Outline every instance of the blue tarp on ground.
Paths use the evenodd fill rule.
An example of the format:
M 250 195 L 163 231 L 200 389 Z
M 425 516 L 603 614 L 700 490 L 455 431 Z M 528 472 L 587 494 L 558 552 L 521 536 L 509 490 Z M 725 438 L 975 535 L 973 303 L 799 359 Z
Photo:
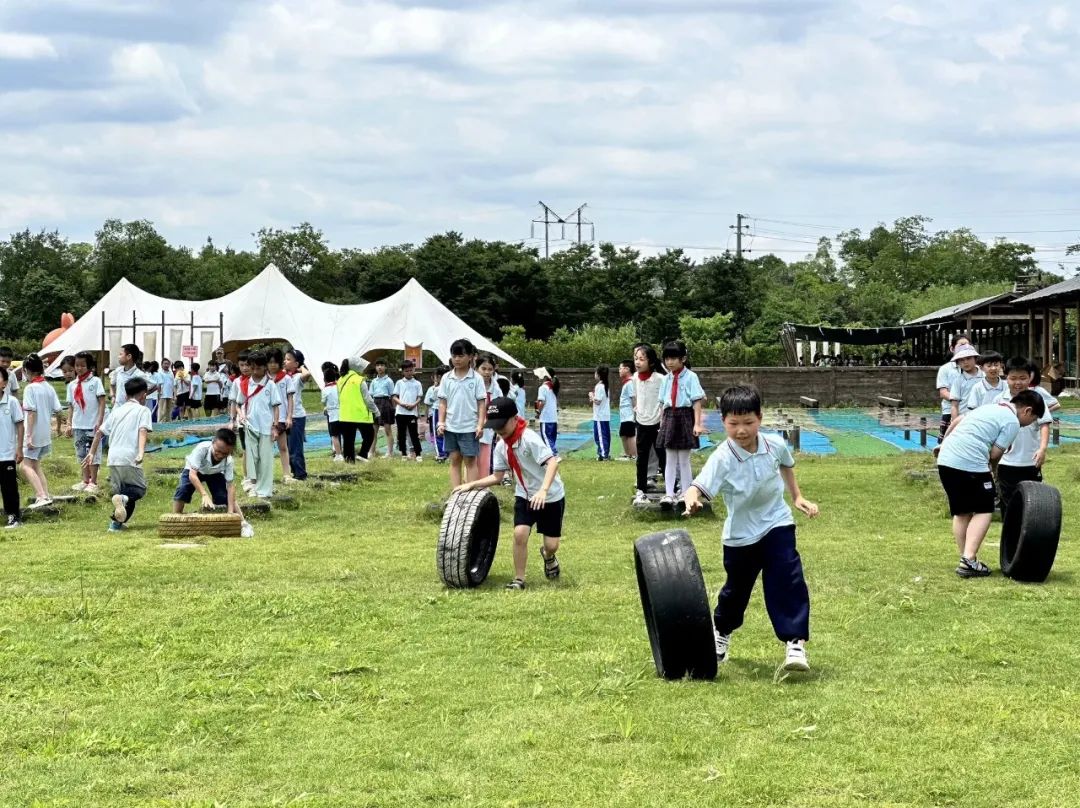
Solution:
M 883 441 L 904 451 L 924 452 L 929 451 L 936 445 L 936 441 L 930 439 L 925 447 L 920 444 L 919 432 L 913 430 L 909 439 L 904 439 L 904 429 L 896 427 L 883 426 L 872 416 L 855 412 L 849 413 L 818 410 L 810 413 L 815 422 L 828 429 L 837 431 L 860 432 Z M 927 429 L 932 430 L 932 422 Z

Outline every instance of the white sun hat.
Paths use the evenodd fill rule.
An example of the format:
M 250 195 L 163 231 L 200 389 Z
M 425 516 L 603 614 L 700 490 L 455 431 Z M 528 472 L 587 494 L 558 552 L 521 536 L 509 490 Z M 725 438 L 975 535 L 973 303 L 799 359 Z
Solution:
M 975 358 L 979 357 L 979 353 L 975 348 L 970 345 L 964 345 L 959 347 L 953 355 L 952 360 L 957 361 L 970 357 Z

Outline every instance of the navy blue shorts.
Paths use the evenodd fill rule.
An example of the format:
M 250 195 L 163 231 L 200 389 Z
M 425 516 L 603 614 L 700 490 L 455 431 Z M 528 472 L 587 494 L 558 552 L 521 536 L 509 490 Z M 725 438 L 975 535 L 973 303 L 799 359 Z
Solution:
M 228 505 L 228 487 L 223 474 L 217 473 L 204 476 L 200 475 L 200 480 L 211 495 L 214 505 Z M 172 500 L 190 503 L 196 491 L 189 478 L 189 469 L 185 468 L 180 475 L 180 483 Z

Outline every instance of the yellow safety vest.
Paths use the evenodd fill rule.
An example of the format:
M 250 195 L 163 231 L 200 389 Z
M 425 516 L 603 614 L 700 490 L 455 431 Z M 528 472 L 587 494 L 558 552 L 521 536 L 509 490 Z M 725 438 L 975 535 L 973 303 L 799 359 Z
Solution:
M 364 400 L 362 392 L 363 377 L 355 371 L 350 370 L 346 375 L 338 380 L 337 385 L 339 393 L 339 417 L 340 421 L 352 423 L 373 423 L 374 419 Z

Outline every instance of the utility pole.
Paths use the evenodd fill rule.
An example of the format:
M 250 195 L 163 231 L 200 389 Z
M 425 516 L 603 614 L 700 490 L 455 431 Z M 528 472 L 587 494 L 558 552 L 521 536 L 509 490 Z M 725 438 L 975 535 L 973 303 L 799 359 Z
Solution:
M 746 225 L 743 224 L 744 219 L 749 218 L 740 212 L 737 216 L 737 222 L 735 226 L 729 226 L 729 229 L 734 229 L 736 236 L 736 257 L 737 261 L 741 262 L 743 257 L 742 238 Z
M 591 238 L 595 240 L 595 228 L 593 223 L 583 218 L 583 211 L 587 204 L 583 204 L 567 217 L 560 216 L 543 201 L 539 201 L 543 214 L 543 218 L 532 219 L 531 237 L 535 237 L 535 225 L 542 224 L 544 229 L 545 258 L 550 257 L 550 226 L 555 225 L 561 225 L 561 238 L 565 239 L 567 223 L 577 226 L 577 243 L 582 244 L 582 228 L 588 225 L 591 229 Z

